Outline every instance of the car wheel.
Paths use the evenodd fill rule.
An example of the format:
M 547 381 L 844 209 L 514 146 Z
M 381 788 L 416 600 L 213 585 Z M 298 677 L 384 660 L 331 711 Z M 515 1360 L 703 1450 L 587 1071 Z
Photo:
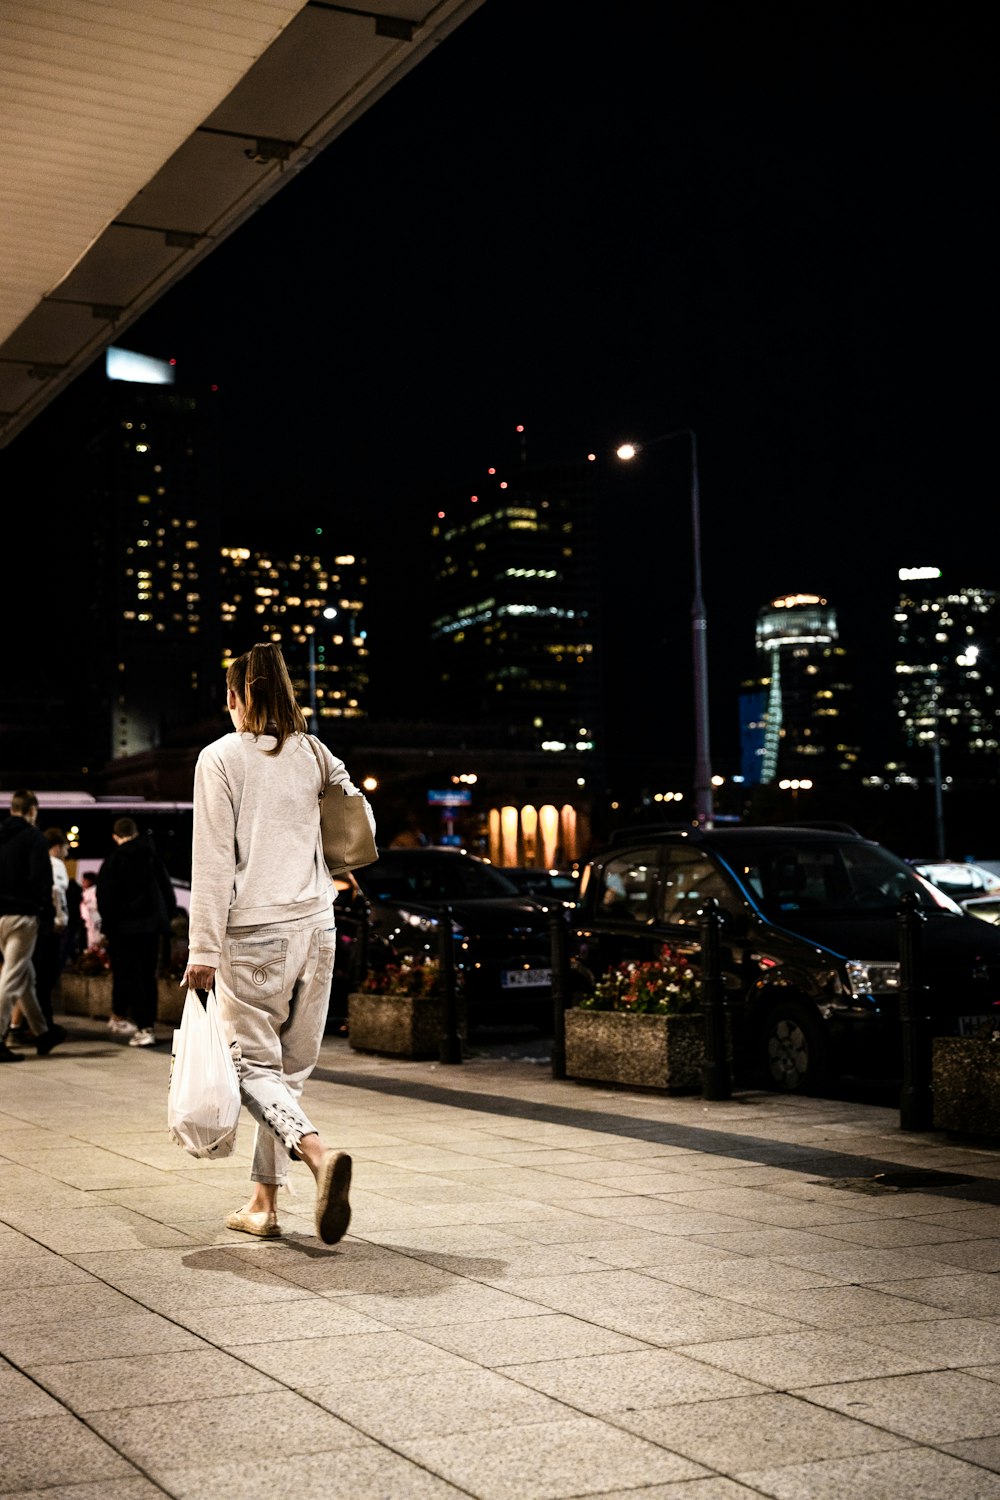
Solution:
M 821 1085 L 828 1072 L 828 1048 L 819 1018 L 805 1006 L 793 1001 L 779 1001 L 766 1012 L 762 1029 L 763 1061 L 768 1086 L 784 1092 L 803 1093 L 813 1091 Z

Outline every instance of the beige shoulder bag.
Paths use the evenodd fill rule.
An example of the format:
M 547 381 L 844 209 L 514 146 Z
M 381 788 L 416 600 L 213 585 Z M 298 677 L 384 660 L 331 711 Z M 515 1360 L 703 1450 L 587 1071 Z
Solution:
M 319 799 L 322 842 L 324 858 L 331 875 L 343 874 L 377 861 L 378 853 L 368 816 L 366 799 L 362 794 L 350 795 L 339 785 L 326 786 L 326 769 L 313 738 L 306 733 L 305 738 L 317 762 L 321 776 Z

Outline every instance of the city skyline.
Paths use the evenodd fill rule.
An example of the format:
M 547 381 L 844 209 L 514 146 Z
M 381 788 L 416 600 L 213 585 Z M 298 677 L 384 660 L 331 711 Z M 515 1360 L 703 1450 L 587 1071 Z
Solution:
M 644 649 L 619 663 L 611 712 L 634 714 L 636 734 L 657 750 L 665 700 L 682 728 L 690 713 L 688 480 L 684 451 L 658 450 L 627 475 L 610 473 L 614 445 L 691 424 L 699 434 L 713 739 L 721 754 L 739 738 L 735 695 L 752 662 L 752 621 L 764 601 L 790 591 L 816 592 L 835 603 L 848 650 L 868 619 L 891 610 L 898 566 L 932 564 L 985 588 L 975 513 L 990 475 L 977 310 L 987 281 L 981 203 L 987 75 L 972 7 L 915 7 L 905 18 L 849 6 L 836 15 L 683 3 L 672 9 L 661 48 L 639 48 L 654 8 L 625 0 L 600 35 L 580 35 L 570 71 L 559 19 L 519 0 L 490 1 L 121 339 L 176 363 L 185 376 L 212 386 L 225 436 L 219 495 L 221 512 L 305 520 L 318 511 L 371 557 L 372 673 L 378 663 L 382 708 L 413 712 L 421 683 L 407 652 L 408 624 L 426 605 L 429 522 L 443 495 L 479 479 L 525 425 L 530 455 L 563 463 L 594 450 L 612 488 L 615 523 L 604 534 L 612 596 L 627 600 Z M 65 507 L 76 478 L 54 485 L 45 467 L 71 434 L 86 392 L 81 380 L 0 456 L 0 479 L 21 505 Z M 79 534 L 71 520 L 65 548 L 57 529 L 34 554 L 82 589 Z M 886 678 L 872 660 L 870 700 L 877 709 Z M 49 609 L 38 628 L 65 640 Z

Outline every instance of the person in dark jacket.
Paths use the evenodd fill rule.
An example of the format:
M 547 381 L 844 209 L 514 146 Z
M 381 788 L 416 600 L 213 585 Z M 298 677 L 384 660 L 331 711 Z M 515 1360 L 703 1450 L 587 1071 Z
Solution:
M 9 817 L 0 824 L 0 952 L 4 961 L 0 977 L 0 1062 L 22 1061 L 22 1055 L 5 1044 L 14 1003 L 20 1001 L 21 1011 L 34 1038 L 37 1054 L 46 1055 L 67 1036 L 63 1027 L 48 1022 L 38 1001 L 32 960 L 41 918 L 52 914 L 52 874 L 48 843 L 36 826 L 39 802 L 32 791 L 18 790 L 12 794 Z
M 141 835 L 132 817 L 122 817 L 114 823 L 113 837 L 116 847 L 100 868 L 97 884 L 97 902 L 110 954 L 112 973 L 112 1014 L 108 1025 L 113 1034 L 128 1035 L 130 1045 L 140 1047 L 156 1045 L 155 1026 L 157 1006 L 157 975 L 162 939 L 169 931 L 176 904 L 171 878 L 149 838 Z

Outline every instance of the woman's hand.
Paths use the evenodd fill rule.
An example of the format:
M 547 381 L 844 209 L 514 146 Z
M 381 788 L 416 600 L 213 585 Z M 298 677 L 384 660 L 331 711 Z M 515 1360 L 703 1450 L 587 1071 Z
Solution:
M 216 971 L 214 967 L 188 964 L 181 982 L 181 986 L 190 989 L 209 991 L 214 987 Z

